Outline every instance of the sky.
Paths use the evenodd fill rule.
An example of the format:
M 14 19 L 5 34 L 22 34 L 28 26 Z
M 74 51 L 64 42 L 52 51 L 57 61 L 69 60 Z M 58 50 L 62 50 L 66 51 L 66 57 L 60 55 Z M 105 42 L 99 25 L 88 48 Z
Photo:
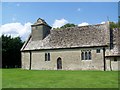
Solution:
M 2 23 L 0 26 L 0 34 L 10 35 L 13 37 L 20 36 L 23 41 L 26 40 L 31 32 L 31 25 L 35 23 L 38 18 L 41 18 L 45 20 L 48 24 L 54 28 L 61 27 L 61 26 L 66 24 L 67 23 L 73 23 L 79 26 L 89 25 L 94 24 L 99 24 L 104 23 L 109 20 L 110 21 L 118 22 L 118 2 L 2 2 Z

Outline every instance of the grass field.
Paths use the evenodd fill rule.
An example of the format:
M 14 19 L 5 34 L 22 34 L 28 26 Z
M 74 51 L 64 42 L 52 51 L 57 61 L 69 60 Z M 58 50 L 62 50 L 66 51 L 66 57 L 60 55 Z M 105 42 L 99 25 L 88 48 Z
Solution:
M 2 69 L 0 69 L 0 90 L 2 89 Z
M 13 69 L 3 69 L 2 72 L 2 87 L 5 88 L 118 88 L 118 72 L 116 71 L 83 71 L 52 71 L 54 70 L 50 71 L 51 70 L 47 71 L 31 70 Z

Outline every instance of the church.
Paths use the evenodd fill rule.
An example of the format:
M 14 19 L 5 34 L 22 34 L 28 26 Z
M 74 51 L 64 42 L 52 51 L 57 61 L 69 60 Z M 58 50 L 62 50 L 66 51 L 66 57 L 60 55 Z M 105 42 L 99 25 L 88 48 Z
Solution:
M 99 70 L 106 71 L 119 70 L 118 65 L 120 61 L 120 30 L 117 28 L 111 29 L 110 27 L 110 23 L 108 22 L 101 24 L 83 26 L 79 26 L 57 29 L 52 29 L 43 19 L 39 18 L 32 26 L 31 24 L 31 33 L 21 49 L 21 53 L 22 69 L 35 70 Z

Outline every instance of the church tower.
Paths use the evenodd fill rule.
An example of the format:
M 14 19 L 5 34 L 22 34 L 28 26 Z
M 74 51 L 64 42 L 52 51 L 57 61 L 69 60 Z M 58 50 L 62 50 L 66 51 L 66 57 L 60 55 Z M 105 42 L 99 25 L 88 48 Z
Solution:
M 43 40 L 50 32 L 51 27 L 42 19 L 40 18 L 36 21 L 38 22 L 35 22 L 32 26 L 31 24 L 32 32 L 32 41 L 41 40 Z

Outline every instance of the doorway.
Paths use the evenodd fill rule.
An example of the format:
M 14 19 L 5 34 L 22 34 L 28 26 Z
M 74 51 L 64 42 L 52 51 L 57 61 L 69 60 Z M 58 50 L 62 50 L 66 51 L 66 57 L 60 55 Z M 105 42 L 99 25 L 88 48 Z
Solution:
M 57 60 L 57 69 L 60 70 L 62 69 L 62 59 L 59 57 Z

